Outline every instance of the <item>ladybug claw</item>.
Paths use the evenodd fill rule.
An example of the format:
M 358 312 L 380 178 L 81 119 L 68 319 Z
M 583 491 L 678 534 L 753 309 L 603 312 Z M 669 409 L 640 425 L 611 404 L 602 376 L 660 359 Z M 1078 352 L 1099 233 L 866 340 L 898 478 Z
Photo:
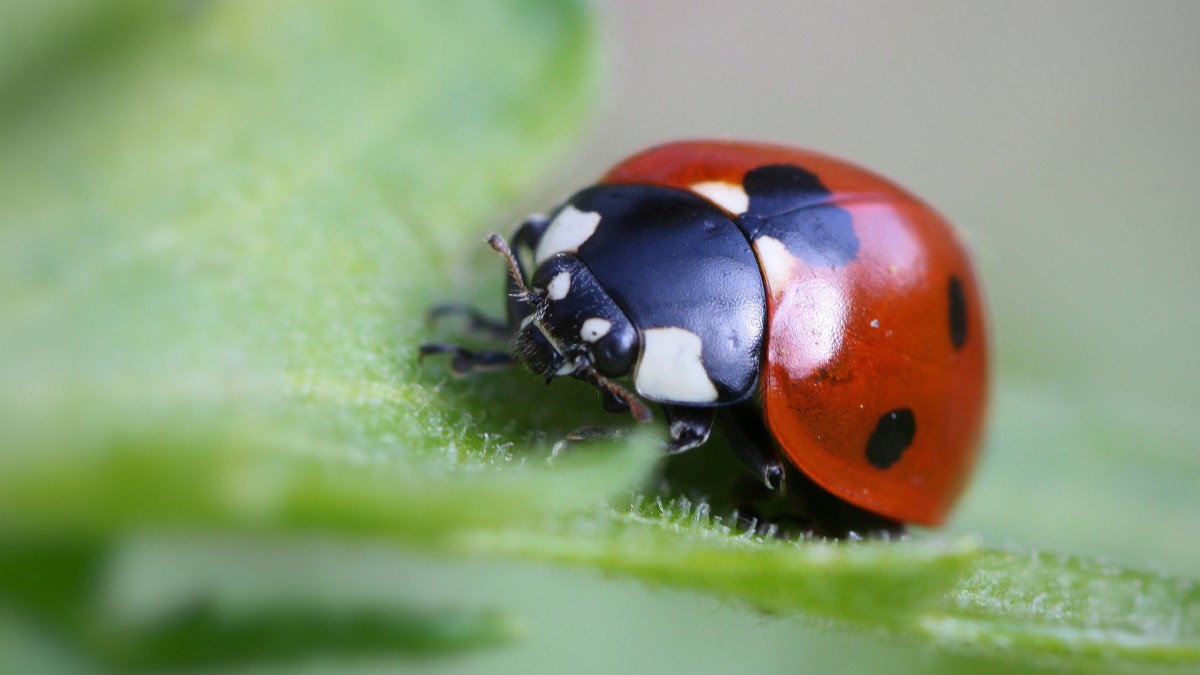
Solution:
M 771 490 L 782 490 L 785 486 L 785 471 L 783 463 L 762 421 L 758 411 L 748 406 L 741 406 L 734 409 L 721 411 L 721 427 L 736 456 L 760 484 Z
M 761 473 L 758 477 L 764 486 L 770 490 L 775 491 L 782 491 L 784 487 L 784 481 L 785 473 L 782 465 L 776 457 L 774 463 L 761 467 Z
M 714 409 L 682 406 L 664 405 L 663 409 L 669 425 L 671 439 L 666 445 L 665 450 L 667 454 L 678 454 L 699 446 L 705 443 L 710 436 L 714 420 Z

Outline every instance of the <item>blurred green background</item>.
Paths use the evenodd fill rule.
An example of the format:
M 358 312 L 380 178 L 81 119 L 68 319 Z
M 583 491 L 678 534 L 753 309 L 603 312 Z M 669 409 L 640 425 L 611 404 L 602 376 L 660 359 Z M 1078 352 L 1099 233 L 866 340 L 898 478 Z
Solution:
M 318 4 L 61 0 L 0 8 L 0 671 L 70 672 L 122 667 L 251 672 L 483 672 L 974 671 L 1051 668 L 1036 658 L 982 659 L 879 636 L 867 620 L 834 631 L 812 615 L 763 616 L 735 601 L 658 588 L 615 574 L 620 564 L 585 563 L 583 571 L 508 560 L 497 543 L 444 548 L 455 533 L 498 532 L 515 523 L 539 533 L 545 511 L 588 508 L 606 493 L 619 505 L 644 465 L 619 459 L 593 472 L 539 472 L 546 445 L 574 426 L 603 419 L 590 393 L 513 376 L 450 382 L 439 364 L 416 364 L 413 344 L 452 333 L 423 324 L 425 306 L 460 299 L 499 312 L 501 270 L 480 239 L 532 210 L 544 210 L 630 152 L 671 137 L 743 136 L 817 148 L 877 169 L 925 197 L 959 225 L 975 253 L 990 300 L 998 362 L 991 430 L 984 462 L 947 532 L 979 535 L 986 547 L 1068 553 L 1194 579 L 1200 564 L 1200 431 L 1194 423 L 1200 360 L 1196 351 L 1200 177 L 1200 4 L 879 2 L 567 2 Z M 1181 582 L 1176 630 L 1197 644 L 1200 594 Z M 561 559 L 550 527 L 544 556 Z

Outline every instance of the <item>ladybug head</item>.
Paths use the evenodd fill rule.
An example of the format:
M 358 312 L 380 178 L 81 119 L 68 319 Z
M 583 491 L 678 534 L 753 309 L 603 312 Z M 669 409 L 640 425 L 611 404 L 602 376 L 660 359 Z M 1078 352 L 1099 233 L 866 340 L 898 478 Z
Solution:
M 638 338 L 634 327 L 583 263 L 572 254 L 556 254 L 540 265 L 531 278 L 532 293 L 538 298 L 534 310 L 525 320 L 517 336 L 518 355 L 537 373 L 547 375 L 538 366 L 545 366 L 545 360 L 536 351 L 548 344 L 560 357 L 555 374 L 573 374 L 578 370 L 585 371 L 590 366 L 605 377 L 619 377 L 629 373 L 637 356 Z M 531 334 L 538 334 L 546 338 L 542 342 Z
M 513 352 L 530 370 L 549 381 L 554 377 L 567 375 L 593 383 L 606 394 L 606 409 L 628 411 L 640 418 L 649 418 L 648 409 L 624 388 L 609 379 L 624 376 L 634 368 L 640 348 L 638 333 L 630 321 L 580 259 L 572 254 L 562 253 L 550 257 L 535 270 L 526 286 L 521 267 L 501 239 L 495 235 L 488 243 L 508 259 L 512 276 L 510 283 L 510 320 L 513 330 Z

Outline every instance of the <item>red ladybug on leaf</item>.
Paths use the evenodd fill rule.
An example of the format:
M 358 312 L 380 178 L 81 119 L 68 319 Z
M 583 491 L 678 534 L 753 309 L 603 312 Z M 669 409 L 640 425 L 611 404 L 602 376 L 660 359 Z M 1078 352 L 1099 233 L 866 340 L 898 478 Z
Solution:
M 657 146 L 620 162 L 597 183 L 574 194 L 548 217 L 533 217 L 521 225 L 508 245 L 495 234 L 489 241 L 510 265 L 508 322 L 494 325 L 471 312 L 478 323 L 510 336 L 512 352 L 473 352 L 448 344 L 424 344 L 421 354 L 454 353 L 453 368 L 460 373 L 505 366 L 518 360 L 547 380 L 564 375 L 587 381 L 605 393 L 605 408 L 650 420 L 649 401 L 660 405 L 671 431 L 667 452 L 681 452 L 706 443 L 715 424 L 723 427 L 739 457 L 766 487 L 779 489 L 787 461 L 823 492 L 839 505 L 842 523 L 826 530 L 897 529 L 901 523 L 941 524 L 963 489 L 977 457 L 987 393 L 988 336 L 980 287 L 967 253 L 945 218 L 903 188 L 867 170 L 818 153 L 774 145 L 720 141 L 688 141 Z M 810 513 L 818 526 L 825 514 Z

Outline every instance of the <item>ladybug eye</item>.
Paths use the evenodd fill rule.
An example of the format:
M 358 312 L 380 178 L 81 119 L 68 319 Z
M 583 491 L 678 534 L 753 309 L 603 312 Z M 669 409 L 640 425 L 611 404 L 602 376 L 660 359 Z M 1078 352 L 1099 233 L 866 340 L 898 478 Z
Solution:
M 629 372 L 633 366 L 637 356 L 638 344 L 636 332 L 628 321 L 621 317 L 620 321 L 611 321 L 601 318 L 592 318 L 585 321 L 581 333 L 585 341 L 590 343 L 591 359 L 597 371 L 608 377 L 619 377 Z M 605 328 L 604 333 L 596 334 L 600 327 Z M 590 335 L 597 335 L 594 339 L 588 340 Z

